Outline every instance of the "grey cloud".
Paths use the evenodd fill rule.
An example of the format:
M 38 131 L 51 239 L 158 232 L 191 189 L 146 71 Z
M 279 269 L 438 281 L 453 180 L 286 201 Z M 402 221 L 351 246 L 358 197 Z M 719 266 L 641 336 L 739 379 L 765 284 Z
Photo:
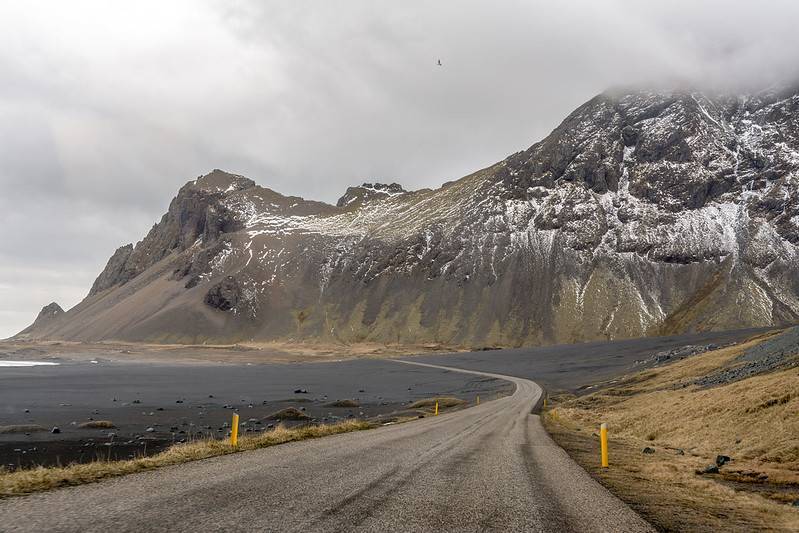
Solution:
M 163 212 L 182 183 L 216 167 L 243 174 L 276 191 L 332 202 L 350 185 L 371 180 L 398 181 L 408 188 L 434 187 L 492 163 L 543 138 L 570 110 L 609 86 L 689 84 L 749 89 L 796 76 L 799 3 L 781 0 L 766 3 L 682 0 L 656 3 L 631 0 L 478 2 L 474 1 L 400 2 L 357 0 L 348 2 L 192 1 L 119 3 L 88 1 L 40 4 L 6 3 L 0 7 L 0 223 L 0 338 L 23 328 L 50 299 L 69 307 L 80 299 L 117 245 L 138 241 Z

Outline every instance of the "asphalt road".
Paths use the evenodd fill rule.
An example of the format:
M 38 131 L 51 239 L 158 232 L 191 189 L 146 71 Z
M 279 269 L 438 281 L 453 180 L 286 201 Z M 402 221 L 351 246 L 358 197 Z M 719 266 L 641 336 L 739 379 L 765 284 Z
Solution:
M 592 479 L 550 439 L 531 409 L 542 393 L 532 380 L 477 372 L 472 373 L 511 380 L 517 386 L 513 395 L 467 409 L 409 423 L 279 446 L 181 465 L 93 484 L 0 501 L 0 531 L 219 531 L 224 530 L 307 531 L 459 531 L 592 531 L 633 532 L 653 530 L 636 514 Z

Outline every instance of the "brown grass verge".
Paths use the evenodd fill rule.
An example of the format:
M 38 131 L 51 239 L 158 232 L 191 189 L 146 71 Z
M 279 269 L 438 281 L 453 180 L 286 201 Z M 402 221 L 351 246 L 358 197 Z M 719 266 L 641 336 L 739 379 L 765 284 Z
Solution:
M 312 426 L 288 429 L 283 427 L 255 436 L 240 437 L 238 447 L 231 446 L 227 440 L 207 440 L 175 445 L 161 453 L 148 457 L 122 461 L 75 464 L 64 467 L 47 468 L 43 467 L 0 474 L 0 497 L 14 496 L 47 490 L 59 487 L 89 483 L 108 478 L 239 452 L 257 449 L 285 443 L 323 437 L 343 433 L 371 429 L 375 425 L 362 421 L 347 421 L 336 424 Z
M 411 409 L 434 408 L 437 401 L 439 404 L 439 409 L 448 408 L 462 405 L 466 403 L 465 401 L 458 398 L 450 397 L 441 397 L 437 398 L 420 399 L 407 407 Z
M 339 400 L 326 404 L 326 407 L 347 408 L 359 408 L 359 402 L 355 400 L 347 399 L 342 399 L 344 400 Z
M 745 344 L 695 356 L 667 366 L 639 372 L 595 393 L 577 398 L 555 398 L 554 406 L 541 417 L 552 436 L 576 461 L 662 531 L 799 531 L 799 509 L 786 505 L 799 497 L 799 371 L 794 368 L 705 389 L 693 385 L 694 380 L 728 363 L 744 349 L 763 339 L 757 339 Z M 598 427 L 603 421 L 609 425 L 611 468 L 599 468 Z M 694 472 L 713 463 L 717 455 L 729 455 L 733 461 L 722 467 L 718 475 L 698 475 Z M 654 448 L 654 453 L 642 454 L 643 447 Z
M 265 418 L 277 420 L 305 420 L 311 418 L 302 411 L 296 408 L 292 407 L 288 407 L 275 412 Z
M 95 421 L 90 421 L 82 423 L 77 427 L 87 429 L 112 429 L 116 427 L 111 421 L 105 420 L 99 420 Z
M 48 430 L 40 425 L 32 424 L 23 424 L 21 425 L 12 425 L 0 426 L 0 434 L 9 434 L 26 433 L 43 432 Z

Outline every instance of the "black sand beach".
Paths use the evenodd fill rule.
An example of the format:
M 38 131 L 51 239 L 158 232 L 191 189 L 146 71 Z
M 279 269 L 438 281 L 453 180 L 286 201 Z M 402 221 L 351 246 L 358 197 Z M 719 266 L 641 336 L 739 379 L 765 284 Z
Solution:
M 313 422 L 326 423 L 348 418 L 387 420 L 416 400 L 438 396 L 455 396 L 472 403 L 479 394 L 484 401 L 512 392 L 512 386 L 504 381 L 469 376 L 465 374 L 400 364 L 389 360 L 365 359 L 321 363 L 263 364 L 179 363 L 122 361 L 96 357 L 97 364 L 85 359 L 62 359 L 59 366 L 23 367 L 0 367 L 0 426 L 39 425 L 42 430 L 0 434 L 0 464 L 7 469 L 102 459 L 120 459 L 157 452 L 176 442 L 202 437 L 225 438 L 233 412 L 239 412 L 245 431 L 264 431 L 279 423 L 269 415 L 291 406 L 309 418 L 282 421 L 287 425 Z M 724 345 L 741 341 L 766 330 L 758 329 L 520 349 L 417 356 L 414 360 L 530 378 L 551 390 L 581 391 L 587 386 L 652 364 L 653 355 L 687 345 Z M 112 421 L 114 428 L 88 429 L 79 426 L 92 421 Z M 340 407 L 329 405 L 339 400 L 354 400 L 358 406 Z M 27 359 L 16 353 L 15 360 Z
M 154 453 L 177 441 L 205 436 L 226 437 L 233 412 L 239 412 L 241 422 L 248 424 L 242 431 L 262 431 L 277 423 L 270 415 L 287 407 L 294 407 L 310 418 L 298 421 L 284 420 L 285 425 L 312 422 L 332 422 L 348 418 L 375 418 L 402 411 L 415 400 L 437 396 L 455 396 L 471 402 L 480 394 L 484 401 L 513 391 L 507 382 L 380 360 L 360 360 L 331 363 L 295 364 L 222 365 L 130 363 L 103 362 L 96 363 L 64 361 L 58 366 L 22 367 L 0 367 L 0 426 L 40 425 L 45 431 L 0 434 L 0 464 L 10 469 L 41 464 L 62 464 L 100 459 L 123 459 L 139 454 Z M 111 421 L 114 428 L 88 429 L 79 426 L 92 421 Z M 358 407 L 337 407 L 328 404 L 344 399 L 356 401 Z M 55 426 L 59 433 L 50 433 Z

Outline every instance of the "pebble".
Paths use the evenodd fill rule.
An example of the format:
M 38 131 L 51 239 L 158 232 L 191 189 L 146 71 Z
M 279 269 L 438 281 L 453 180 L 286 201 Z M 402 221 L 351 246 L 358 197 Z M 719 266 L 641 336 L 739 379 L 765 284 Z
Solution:
M 61 432 L 60 428 L 56 427 L 54 427 L 51 429 L 51 433 L 53 434 L 57 434 L 61 433 Z
M 655 453 L 655 449 L 650 447 L 645 447 L 644 449 L 643 447 L 642 453 L 647 454 L 653 454 Z
M 155 432 L 155 429 L 152 427 L 148 427 L 145 431 L 149 433 Z

